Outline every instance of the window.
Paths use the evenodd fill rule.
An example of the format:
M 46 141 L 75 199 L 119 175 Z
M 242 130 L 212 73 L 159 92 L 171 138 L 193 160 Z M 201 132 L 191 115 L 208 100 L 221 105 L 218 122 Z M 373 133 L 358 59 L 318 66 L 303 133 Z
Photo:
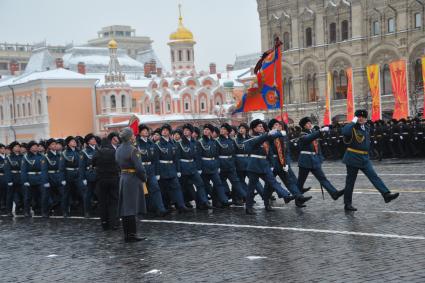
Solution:
M 415 88 L 415 92 L 420 93 L 424 92 L 423 91 L 424 85 L 422 73 L 422 64 L 421 59 L 419 59 L 415 61 L 414 70 Z
M 112 111 L 113 109 L 113 112 L 116 108 L 116 99 L 115 95 L 111 95 L 110 100 L 110 107 Z
M 372 35 L 378 35 L 380 34 L 380 30 L 379 21 L 373 21 L 372 30 Z
M 179 61 L 181 62 L 182 60 L 182 56 L 183 58 L 182 53 L 182 52 L 180 49 L 178 52 Z
M 201 111 L 204 111 L 205 109 L 205 102 L 201 102 Z
M 335 43 L 336 41 L 336 23 L 331 23 L 329 27 L 329 42 L 331 43 Z
M 7 70 L 8 68 L 8 63 L 0 62 L 0 70 Z
M 307 101 L 309 102 L 313 102 L 317 100 L 316 87 L 316 74 L 311 75 L 309 74 L 307 78 Z
M 172 62 L 175 62 L 175 56 L 174 51 L 171 51 L 171 54 Z
M 10 104 L 10 110 L 9 108 L 10 114 L 10 119 L 13 119 L 14 115 L 13 108 L 12 104 Z
M 284 102 L 289 104 L 292 103 L 291 93 L 292 79 L 290 78 L 284 78 L 283 83 L 283 88 Z
M 132 101 L 132 108 L 136 108 L 137 102 L 137 100 L 133 98 Z
M 41 100 L 38 100 L 37 103 L 38 114 L 41 115 L 42 113 L 42 109 Z
M 342 20 L 341 27 L 341 41 L 343 41 L 348 40 L 349 36 L 348 22 L 349 21 L 345 20 L 343 22 Z
M 150 108 L 148 104 L 146 107 L 146 113 L 149 114 L 150 112 Z
M 191 57 L 190 50 L 187 50 L 187 61 L 191 61 Z
M 160 103 L 159 98 L 157 95 L 155 98 L 154 104 L 155 110 L 155 114 L 160 114 Z
M 382 95 L 388 95 L 392 93 L 391 88 L 392 90 L 390 69 L 388 64 L 385 64 L 382 70 L 382 78 L 381 82 L 382 88 Z
M 184 103 L 184 109 L 185 111 L 189 111 L 189 103 L 190 102 L 186 101 Z
M 420 13 L 415 13 L 415 28 L 419 28 L 422 27 L 422 14 Z
M 171 103 L 169 98 L 168 98 L 166 103 L 167 107 L 167 111 L 170 112 L 171 112 Z
M 389 18 L 388 21 L 388 25 L 387 30 L 388 28 L 388 33 L 394 33 L 395 31 L 395 22 L 394 18 Z
M 3 107 L 4 106 L 0 106 L 0 119 L 2 122 L 4 118 Z
M 347 98 L 348 80 L 346 74 L 347 73 L 343 70 L 342 69 L 339 73 L 339 79 L 338 83 L 339 83 L 337 90 L 337 98 L 335 99 L 345 99 Z
M 285 50 L 289 50 L 290 48 L 290 36 L 289 32 L 285 32 L 283 36 L 283 48 L 284 52 Z
M 125 33 L 127 37 L 130 37 L 131 36 L 131 32 L 128 31 Z
M 19 103 L 17 106 L 17 117 L 20 117 L 21 115 L 21 108 Z
M 22 107 L 23 117 L 26 117 L 26 109 L 25 104 L 22 104 Z
M 126 97 L 123 93 L 121 96 L 121 107 L 123 108 L 127 107 L 126 102 Z
M 31 116 L 32 114 L 31 104 L 29 101 L 27 107 L 28 105 L 28 115 Z
M 308 27 L 310 28 L 307 28 L 305 32 L 306 34 L 306 47 L 311 47 L 312 45 L 312 28 Z
M 203 95 L 200 99 L 200 109 L 201 111 L 205 111 L 206 109 L 206 97 L 204 96 Z
M 123 36 L 124 34 L 124 32 L 122 31 L 117 31 L 115 32 L 116 36 Z

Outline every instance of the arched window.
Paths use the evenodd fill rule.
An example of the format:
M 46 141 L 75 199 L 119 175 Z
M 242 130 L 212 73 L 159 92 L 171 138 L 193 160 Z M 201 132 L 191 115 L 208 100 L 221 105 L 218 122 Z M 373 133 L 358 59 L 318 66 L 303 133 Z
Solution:
M 182 54 L 182 50 L 179 50 L 178 53 L 179 60 L 180 62 L 184 59 L 182 59 L 183 55 Z
M 341 22 L 341 41 L 343 41 L 348 40 L 349 36 L 349 28 L 348 30 L 349 24 L 347 20 L 345 20 Z
M 306 47 L 311 47 L 312 45 L 312 28 L 308 27 L 310 28 L 308 28 L 305 30 L 306 38 Z
M 191 57 L 190 50 L 187 50 L 187 61 L 191 61 Z
M 348 80 L 347 79 L 346 72 L 343 70 L 341 70 L 339 74 L 339 85 L 337 91 L 337 99 L 346 99 L 347 97 Z
M 186 96 L 183 101 L 184 106 L 184 110 L 185 112 L 189 112 L 190 110 L 190 101 L 188 96 Z
M 32 114 L 31 104 L 29 101 L 27 105 L 28 107 L 28 115 L 31 116 Z
M 115 111 L 116 109 L 116 99 L 115 95 L 111 95 L 110 100 L 110 106 L 112 111 Z
M 166 106 L 167 112 L 171 112 L 171 101 L 169 97 L 168 97 L 166 101 Z
M 422 13 L 415 13 L 414 16 L 414 26 L 415 28 L 419 28 L 422 27 Z
M 338 96 L 339 80 L 339 76 L 338 71 L 334 71 L 332 75 L 333 91 L 333 99 L 339 99 Z
M 414 75 L 415 83 L 414 88 L 415 86 L 415 92 L 419 92 L 422 93 L 423 91 L 424 86 L 422 70 L 422 63 L 421 59 L 417 59 L 415 62 L 414 69 Z
M 26 108 L 24 102 L 22 105 L 22 111 L 23 117 L 26 117 Z
M 382 78 L 381 83 L 382 89 L 381 91 L 382 95 L 388 95 L 392 93 L 391 77 L 389 65 L 387 64 L 385 64 L 382 70 Z
M 329 26 L 329 43 L 335 43 L 336 41 L 336 23 L 331 23 Z
M 373 21 L 372 26 L 372 35 L 379 35 L 380 33 L 380 24 L 378 20 L 374 20 L 376 21 Z
M 388 24 L 387 29 L 388 33 L 394 33 L 395 31 L 395 22 L 394 18 L 389 18 L 388 20 Z
M 285 32 L 283 36 L 283 50 L 285 51 L 290 49 L 290 36 L 289 32 Z
M 160 114 L 160 101 L 158 96 L 156 96 L 154 101 L 155 113 L 156 114 Z

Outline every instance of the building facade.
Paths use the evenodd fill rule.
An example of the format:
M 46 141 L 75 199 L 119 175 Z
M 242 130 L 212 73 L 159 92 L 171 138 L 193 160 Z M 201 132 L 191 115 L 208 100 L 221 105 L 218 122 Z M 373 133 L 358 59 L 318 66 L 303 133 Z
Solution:
M 410 114 L 413 116 L 422 111 L 423 99 L 423 85 L 421 59 L 425 54 L 424 20 L 425 2 L 413 0 L 326 0 L 322 1 L 274 0 L 257 0 L 261 31 L 262 52 L 273 46 L 274 37 L 279 36 L 283 42 L 283 73 L 285 102 L 289 115 L 296 120 L 302 116 L 310 116 L 321 121 L 323 116 L 327 73 L 331 72 L 333 80 L 331 103 L 332 116 L 345 114 L 347 90 L 347 79 L 345 71 L 348 67 L 353 69 L 353 89 L 356 107 L 372 108 L 366 71 L 367 65 L 378 64 L 381 72 L 380 77 L 383 115 L 391 118 L 394 102 L 392 91 L 389 63 L 403 58 L 407 62 L 408 90 L 410 102 Z

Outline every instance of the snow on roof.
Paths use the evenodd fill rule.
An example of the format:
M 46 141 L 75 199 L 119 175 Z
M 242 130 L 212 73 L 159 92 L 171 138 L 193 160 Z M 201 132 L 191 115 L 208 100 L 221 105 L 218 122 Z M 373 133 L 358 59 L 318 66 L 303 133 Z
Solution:
M 77 70 L 77 66 L 79 62 L 84 62 L 86 69 L 86 73 L 107 73 L 110 59 L 109 50 L 108 48 L 98 47 L 74 47 L 66 51 L 65 55 L 63 56 L 64 66 L 72 70 Z M 143 64 L 135 60 L 128 56 L 124 49 L 117 49 L 117 55 L 120 66 L 123 73 L 144 73 L 144 68 Z
M 81 74 L 61 68 L 57 69 L 42 72 L 38 72 L 26 73 L 16 77 L 12 77 L 4 80 L 0 80 L 0 88 L 9 85 L 16 85 L 26 83 L 31 81 L 40 80 L 57 80 L 62 79 L 75 80 L 73 79 L 80 80 L 90 80 L 91 78 Z
M 56 67 L 55 60 L 48 50 L 47 47 L 43 47 L 33 51 L 28 63 L 25 69 L 24 73 L 39 72 L 40 72 L 57 68 Z
M 164 72 L 164 68 L 163 65 L 153 49 L 149 49 L 149 50 L 140 51 L 137 53 L 136 60 L 141 63 L 143 64 L 152 61 L 150 60 L 155 60 L 157 69 L 158 68 L 162 68 Z
M 147 78 L 143 77 L 139 79 L 128 79 L 128 77 L 133 77 L 131 76 L 127 76 L 127 73 L 126 75 L 126 81 L 129 86 L 135 88 L 147 88 L 152 80 L 151 78 Z M 100 81 L 95 85 L 99 86 L 102 86 L 105 82 L 105 74 L 103 73 L 89 73 L 85 75 L 86 77 L 98 80 Z
M 220 118 L 216 115 L 208 114 L 179 114 L 159 115 L 155 114 L 149 115 L 145 115 L 133 114 L 138 118 L 140 123 L 149 124 L 159 123 L 176 122 L 182 121 L 199 120 L 214 120 Z M 129 120 L 121 122 L 109 124 L 105 125 L 106 128 L 110 128 L 123 127 L 127 126 L 129 124 Z
M 234 65 L 234 69 L 237 70 L 255 66 L 258 61 L 261 57 L 261 53 L 251 53 L 249 54 L 248 54 L 237 56 L 236 57 Z

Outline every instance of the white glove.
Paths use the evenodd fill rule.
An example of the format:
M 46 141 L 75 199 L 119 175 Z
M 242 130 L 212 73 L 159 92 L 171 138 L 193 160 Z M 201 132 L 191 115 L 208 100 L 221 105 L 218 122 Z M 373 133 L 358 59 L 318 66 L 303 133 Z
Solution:
M 156 175 L 156 179 L 159 180 L 160 180 L 160 175 Z
M 276 134 L 278 132 L 276 131 L 278 130 L 274 129 L 269 131 L 269 135 L 271 135 L 271 136 Z
M 87 180 L 84 180 L 82 181 L 84 186 L 87 186 Z
M 62 186 L 66 186 L 66 181 L 62 181 L 61 184 Z
M 286 164 L 283 168 L 284 172 L 288 172 L 289 170 L 289 166 L 287 165 Z
M 13 186 L 13 182 L 10 182 L 9 184 L 8 182 L 8 186 Z
M 45 188 L 49 188 L 50 186 L 50 184 L 49 183 L 45 183 L 44 186 Z
M 403 140 L 403 136 L 400 136 L 400 139 Z
M 219 169 L 218 167 L 218 173 L 222 172 L 221 171 L 220 167 Z
M 358 119 L 359 118 L 355 116 L 352 120 L 353 123 L 357 123 Z
M 282 136 L 286 136 L 286 134 L 287 134 L 285 130 L 282 130 L 281 132 Z
M 25 182 L 24 185 L 25 186 L 29 187 L 30 185 L 30 183 L 29 182 Z
M 329 127 L 326 126 L 326 127 L 321 128 L 320 131 L 322 132 L 329 131 Z
M 272 167 L 270 168 L 273 173 L 274 168 L 275 167 Z
M 180 178 L 181 177 L 181 173 L 179 172 L 177 172 L 177 177 Z
M 198 170 L 198 173 L 201 174 L 202 174 L 202 170 Z

